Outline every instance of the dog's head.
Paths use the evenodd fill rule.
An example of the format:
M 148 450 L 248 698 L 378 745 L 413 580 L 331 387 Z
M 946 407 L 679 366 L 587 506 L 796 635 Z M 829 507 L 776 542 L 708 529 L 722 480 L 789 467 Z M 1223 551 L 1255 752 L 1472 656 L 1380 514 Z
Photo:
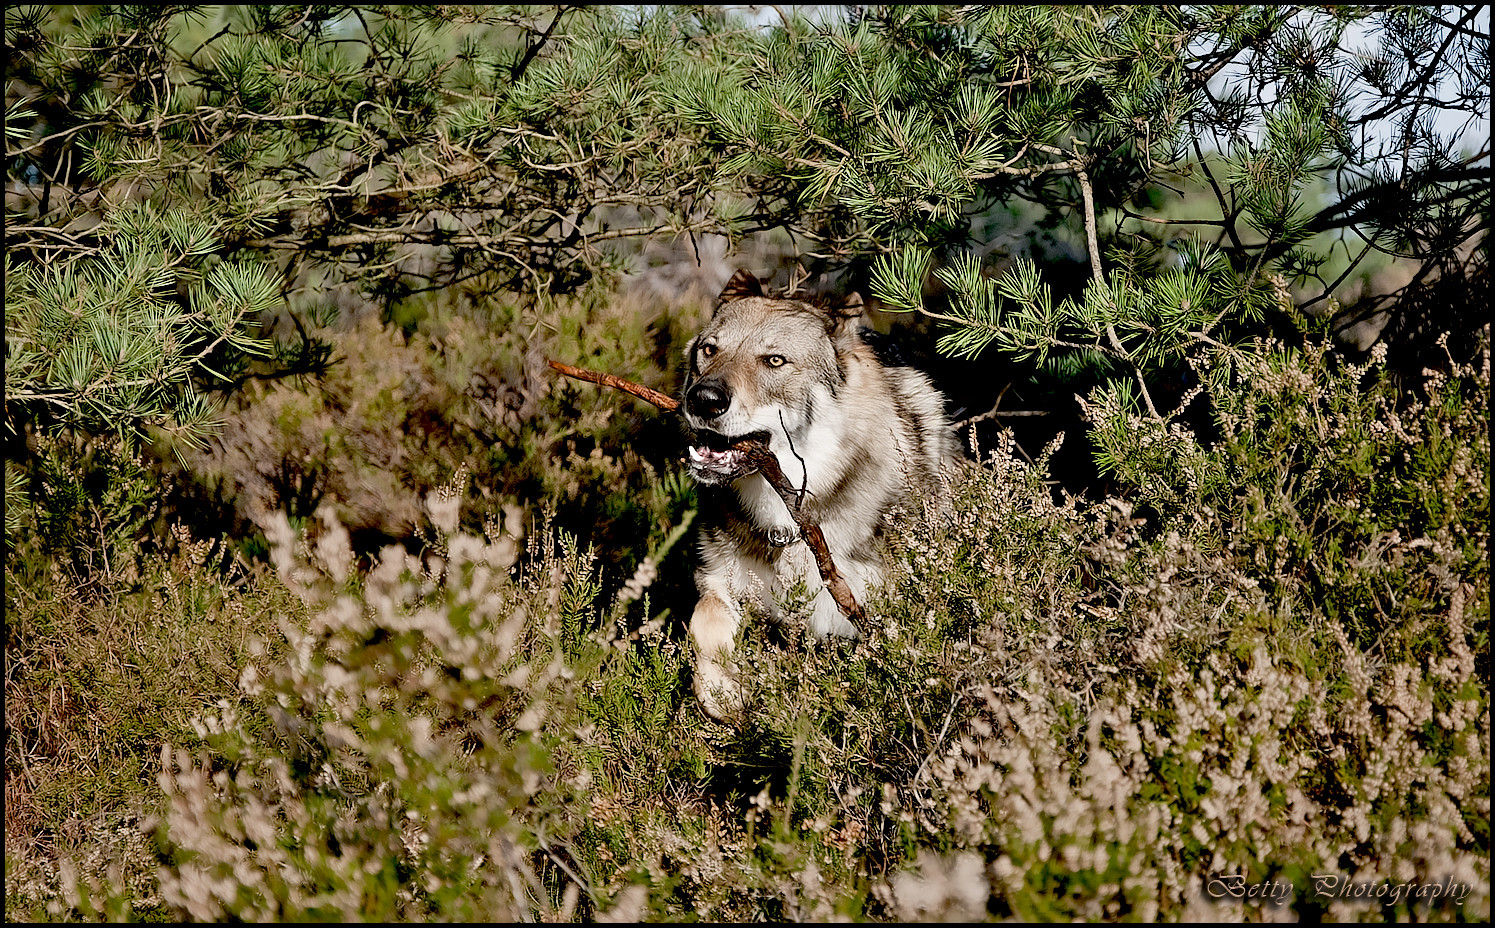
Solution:
M 724 287 L 712 318 L 688 347 L 683 412 L 694 434 L 689 455 L 692 475 L 702 483 L 723 483 L 752 472 L 742 453 L 730 447 L 734 442 L 755 435 L 787 434 L 791 439 L 811 422 L 816 402 L 834 396 L 846 376 L 844 358 L 855 342 L 862 301 L 855 295 L 829 306 L 767 296 L 757 278 L 740 269 Z

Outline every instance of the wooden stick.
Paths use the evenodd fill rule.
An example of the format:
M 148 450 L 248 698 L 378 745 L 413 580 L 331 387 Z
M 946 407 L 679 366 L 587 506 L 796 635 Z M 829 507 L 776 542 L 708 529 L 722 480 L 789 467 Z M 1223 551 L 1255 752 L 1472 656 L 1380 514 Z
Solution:
M 837 569 L 819 525 L 804 515 L 797 504 L 799 492 L 783 473 L 776 456 L 762 438 L 747 438 L 734 443 L 732 447 L 744 453 L 749 461 L 763 476 L 779 496 L 799 529 L 800 535 L 813 554 L 822 580 L 843 614 L 860 631 L 864 623 L 865 615 L 844 576 Z M 677 412 L 681 403 L 668 395 L 614 375 L 575 367 L 550 359 L 549 366 L 567 377 L 614 388 L 644 400 L 669 413 Z
M 621 390 L 644 400 L 666 412 L 675 412 L 680 405 L 678 401 L 666 394 L 611 374 L 579 368 L 553 360 L 548 360 L 549 366 L 567 377 L 610 387 Z
M 861 632 L 865 616 L 844 576 L 838 570 L 829 551 L 822 529 L 802 513 L 797 504 L 799 492 L 783 473 L 776 456 L 762 439 L 745 439 L 734 444 L 734 448 L 744 451 L 781 499 L 799 529 L 801 537 L 813 553 L 822 580 L 845 617 Z

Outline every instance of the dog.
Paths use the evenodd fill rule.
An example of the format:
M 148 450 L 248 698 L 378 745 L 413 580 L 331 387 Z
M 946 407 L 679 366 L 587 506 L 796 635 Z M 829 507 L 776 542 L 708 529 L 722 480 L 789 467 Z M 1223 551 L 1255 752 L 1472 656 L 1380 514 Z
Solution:
M 700 568 L 695 575 L 699 598 L 689 623 L 696 656 L 695 691 L 706 714 L 723 721 L 742 709 L 731 658 L 746 604 L 753 604 L 779 619 L 778 597 L 802 582 L 814 597 L 808 628 L 816 637 L 859 635 L 822 582 L 814 560 L 783 500 L 733 443 L 750 436 L 764 438 L 788 480 L 798 489 L 795 504 L 823 530 L 830 554 L 860 604 L 883 584 L 884 568 L 880 543 L 888 513 L 898 502 L 935 489 L 940 473 L 958 454 L 941 395 L 926 376 L 912 368 L 885 364 L 868 343 L 860 327 L 861 299 L 854 294 L 831 306 L 767 296 L 757 278 L 741 269 L 726 283 L 712 317 L 687 348 L 682 410 L 692 434 L 686 461 L 701 494 Z

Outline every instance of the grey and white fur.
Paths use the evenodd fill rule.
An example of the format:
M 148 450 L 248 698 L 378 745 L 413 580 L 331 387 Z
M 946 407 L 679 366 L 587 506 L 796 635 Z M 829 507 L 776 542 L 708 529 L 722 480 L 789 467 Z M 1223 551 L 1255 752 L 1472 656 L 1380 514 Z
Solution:
M 957 454 L 941 395 L 921 371 L 883 364 L 860 334 L 861 301 L 855 295 L 835 308 L 766 296 L 756 277 L 739 270 L 723 289 L 715 314 L 688 347 L 683 410 L 693 435 L 689 453 L 690 472 L 700 485 L 703 525 L 700 537 L 701 565 L 696 575 L 699 598 L 689 628 L 696 652 L 695 689 L 704 710 L 714 718 L 728 717 L 742 704 L 731 658 L 746 602 L 778 617 L 777 598 L 802 581 L 814 597 L 808 628 L 816 636 L 858 636 L 823 585 L 813 558 L 781 498 L 730 444 L 751 435 L 763 435 L 789 481 L 801 491 L 795 503 L 823 530 L 831 556 L 861 604 L 884 583 L 881 537 L 888 513 L 899 501 L 936 489 L 939 473 Z

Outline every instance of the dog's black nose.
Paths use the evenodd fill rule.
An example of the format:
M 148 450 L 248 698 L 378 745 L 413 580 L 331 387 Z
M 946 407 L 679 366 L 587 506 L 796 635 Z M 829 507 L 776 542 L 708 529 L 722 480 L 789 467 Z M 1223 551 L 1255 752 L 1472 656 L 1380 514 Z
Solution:
M 707 380 L 698 383 L 691 387 L 686 396 L 686 403 L 689 412 L 703 419 L 715 419 L 724 413 L 730 405 L 730 397 L 718 383 Z

